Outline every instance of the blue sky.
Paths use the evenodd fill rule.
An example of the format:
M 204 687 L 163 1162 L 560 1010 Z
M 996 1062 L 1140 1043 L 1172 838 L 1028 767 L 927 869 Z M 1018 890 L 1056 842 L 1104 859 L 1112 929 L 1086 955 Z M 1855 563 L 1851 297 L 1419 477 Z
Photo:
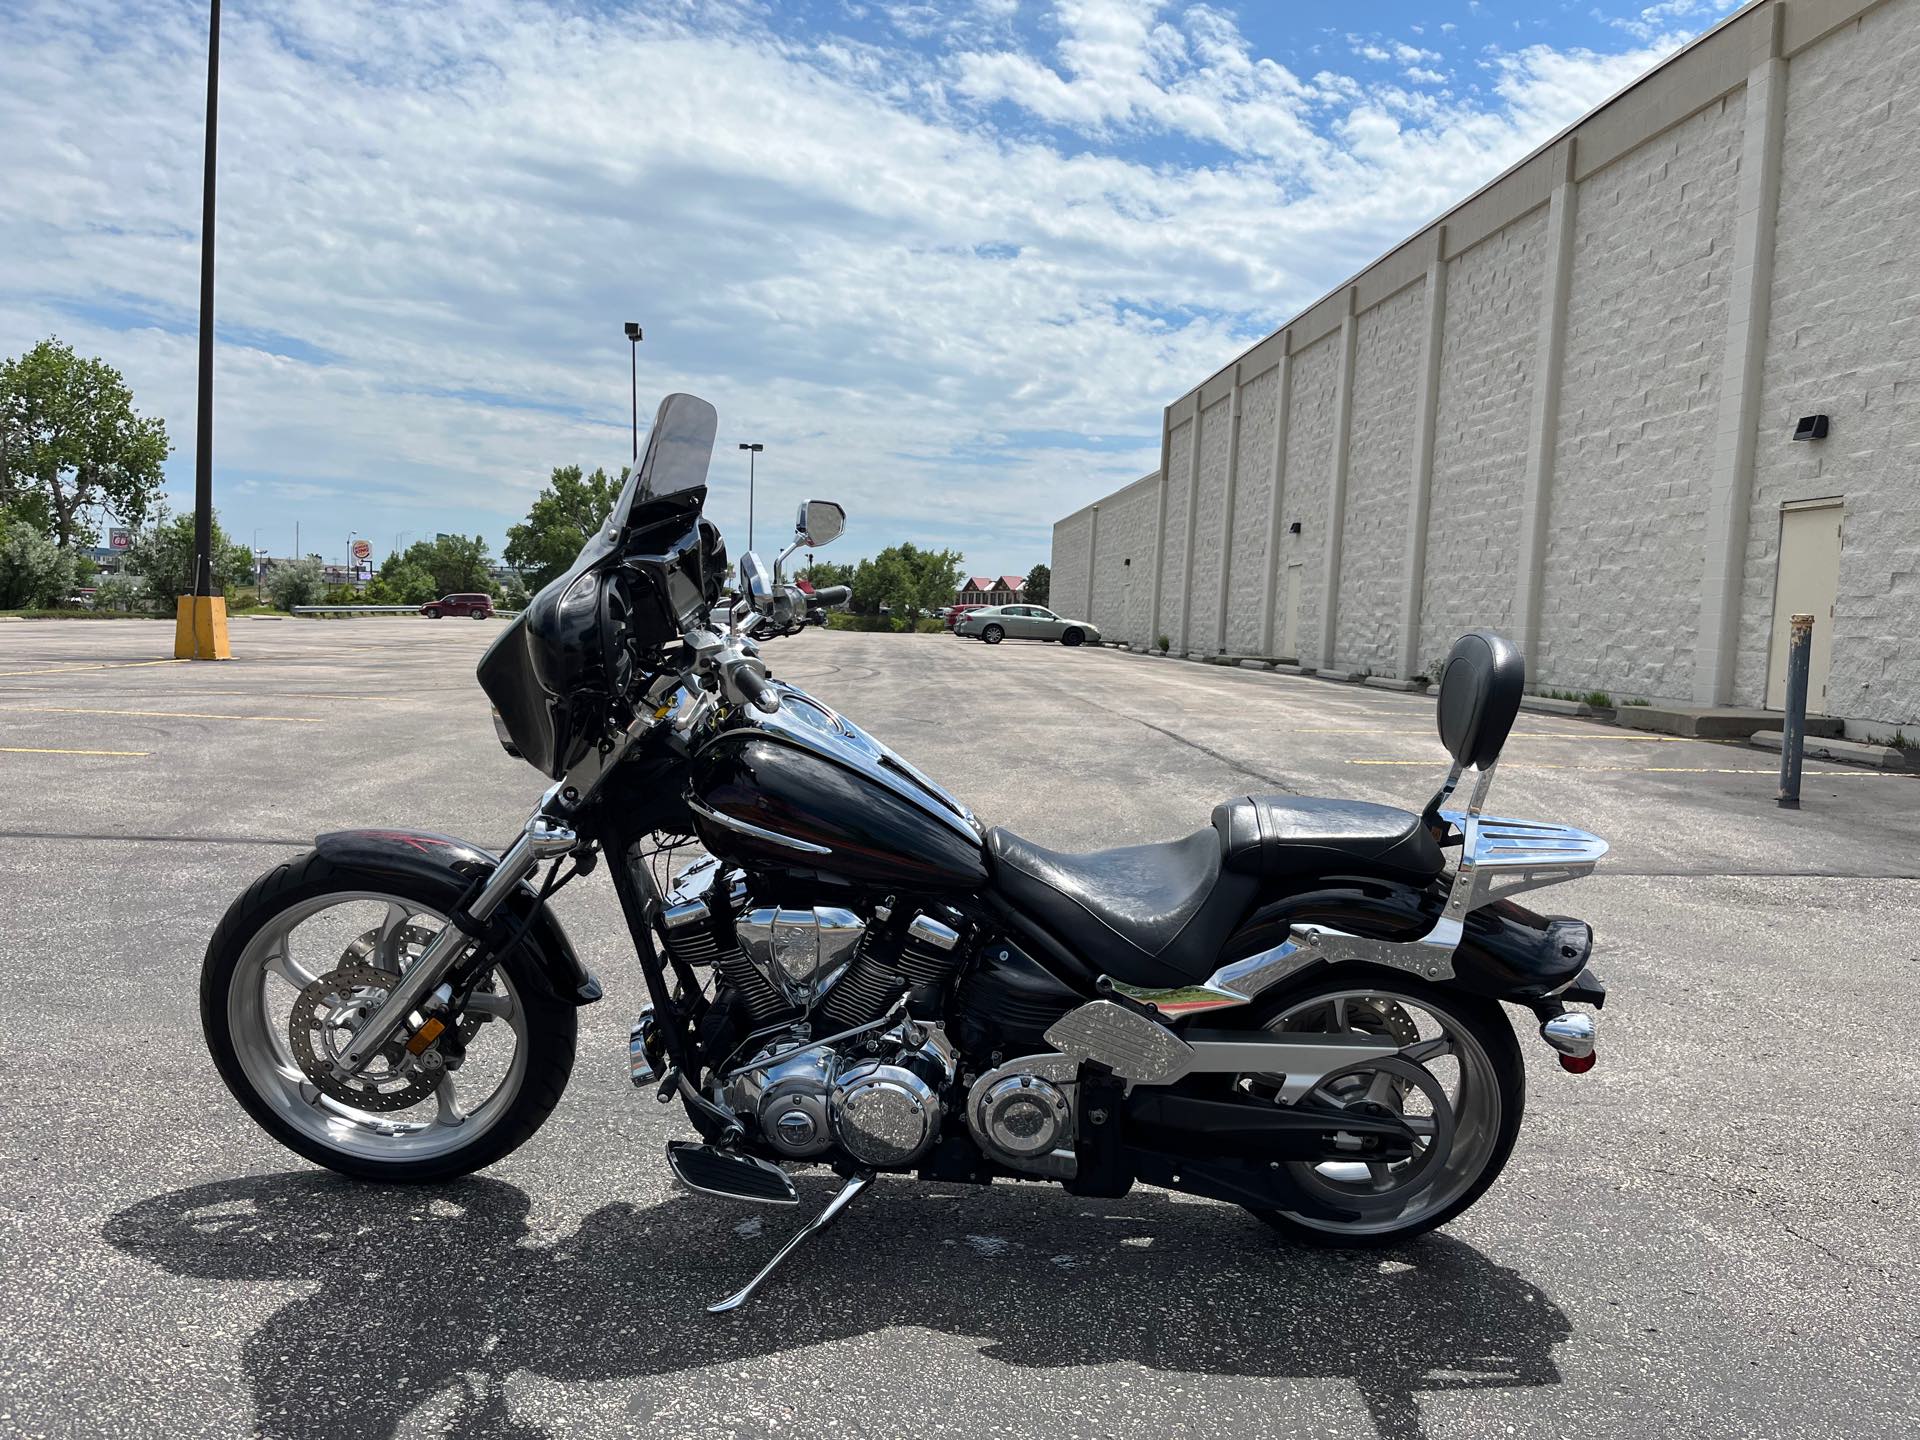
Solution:
M 340 557 L 353 530 L 376 543 L 454 529 L 501 540 L 555 464 L 618 465 L 628 453 L 626 319 L 641 321 L 641 411 L 674 388 L 706 395 L 722 412 L 711 509 L 737 551 L 747 528 L 743 440 L 762 441 L 755 538 L 769 551 L 797 500 L 839 497 L 853 513 L 843 559 L 904 539 L 961 549 L 974 571 L 1018 572 L 1047 556 L 1052 521 L 1156 464 L 1158 407 L 1729 12 L 1724 2 L 1157 5 L 1150 0 L 834 0 L 561 4 L 543 0 L 453 0 L 396 7 L 370 0 L 228 0 L 223 43 L 215 487 L 223 523 L 240 539 Z M 191 496 L 205 9 L 172 0 L 15 0 L 0 23 L 0 353 L 53 333 L 118 365 L 174 438 L 169 490 Z

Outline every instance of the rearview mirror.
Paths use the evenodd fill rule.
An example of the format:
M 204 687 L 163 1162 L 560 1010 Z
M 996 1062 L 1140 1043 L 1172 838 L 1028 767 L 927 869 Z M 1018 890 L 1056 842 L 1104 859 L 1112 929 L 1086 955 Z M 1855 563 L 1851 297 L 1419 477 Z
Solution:
M 765 564 L 755 552 L 747 551 L 740 559 L 738 571 L 740 597 L 757 613 L 765 613 L 772 608 L 774 594 L 774 582 Z
M 839 503 L 823 500 L 809 500 L 801 504 L 796 522 L 796 538 L 799 543 L 811 547 L 825 546 L 845 532 L 846 511 Z

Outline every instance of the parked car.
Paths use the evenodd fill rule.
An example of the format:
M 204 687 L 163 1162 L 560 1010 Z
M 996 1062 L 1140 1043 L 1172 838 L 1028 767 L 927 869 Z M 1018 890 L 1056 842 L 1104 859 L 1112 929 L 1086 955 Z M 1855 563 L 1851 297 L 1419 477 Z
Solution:
M 434 601 L 429 601 L 420 607 L 420 613 L 431 619 L 438 619 L 444 616 L 469 616 L 476 619 L 487 619 L 493 614 L 493 601 L 489 595 L 482 593 L 458 593 L 448 595 Z
M 987 607 L 977 602 L 950 606 L 941 612 L 941 617 L 949 631 L 955 630 L 959 622 L 968 614 Z
M 989 644 L 997 644 L 1005 638 L 1055 640 L 1067 646 L 1076 646 L 1088 642 L 1098 643 L 1101 634 L 1090 622 L 1064 618 L 1041 606 L 1025 604 L 978 607 L 961 618 L 954 631 L 959 635 L 979 638 Z

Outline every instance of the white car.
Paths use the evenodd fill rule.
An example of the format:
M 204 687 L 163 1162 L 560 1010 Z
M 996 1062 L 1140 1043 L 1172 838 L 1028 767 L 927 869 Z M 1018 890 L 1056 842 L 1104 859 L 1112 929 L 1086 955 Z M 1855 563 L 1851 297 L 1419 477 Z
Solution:
M 1068 646 L 1100 642 L 1100 631 L 1089 622 L 1061 617 L 1044 607 L 1030 604 L 1011 604 L 975 609 L 964 615 L 955 627 L 955 634 L 978 638 L 991 645 L 1007 638 L 1057 641 Z

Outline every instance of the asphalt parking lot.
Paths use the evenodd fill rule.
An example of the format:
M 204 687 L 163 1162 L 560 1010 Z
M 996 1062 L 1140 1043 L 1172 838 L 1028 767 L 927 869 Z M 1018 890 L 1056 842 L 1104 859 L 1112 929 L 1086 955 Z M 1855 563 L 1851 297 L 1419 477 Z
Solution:
M 1302 1253 L 1236 1209 L 1152 1191 L 1095 1203 L 1035 1185 L 968 1190 L 884 1181 L 739 1315 L 702 1313 L 767 1258 L 794 1219 L 675 1191 L 659 1153 L 684 1122 L 626 1084 L 623 1044 L 641 988 L 603 875 L 567 890 L 560 912 L 608 998 L 584 1013 L 579 1063 L 563 1105 L 533 1142 L 483 1176 L 435 1191 L 360 1187 L 310 1168 L 251 1126 L 217 1082 L 198 1035 L 197 974 L 206 939 L 234 894 L 317 832 L 350 825 L 423 826 L 499 845 L 517 828 L 542 781 L 497 748 L 471 668 L 497 623 L 235 621 L 231 664 L 168 663 L 171 627 L 138 622 L 0 623 L 0 1435 L 962 1436 L 1909 1436 L 1920 1431 L 1920 1073 L 1911 990 L 1920 978 L 1920 777 L 1809 763 L 1798 815 L 1775 808 L 1772 758 L 1756 751 L 1523 715 L 1492 795 L 1495 812 L 1576 823 L 1614 842 L 1601 873 L 1550 896 L 1599 932 L 1595 964 L 1612 987 L 1594 1072 L 1570 1078 L 1531 1042 L 1529 1117 L 1513 1162 L 1488 1197 L 1443 1234 L 1386 1254 Z M 966 797 L 982 817 L 1056 846 L 1088 847 L 1185 834 L 1225 795 L 1273 789 L 1419 805 L 1442 770 L 1427 700 L 1318 682 L 1052 646 L 813 632 L 769 648 L 776 672 L 814 690 Z

